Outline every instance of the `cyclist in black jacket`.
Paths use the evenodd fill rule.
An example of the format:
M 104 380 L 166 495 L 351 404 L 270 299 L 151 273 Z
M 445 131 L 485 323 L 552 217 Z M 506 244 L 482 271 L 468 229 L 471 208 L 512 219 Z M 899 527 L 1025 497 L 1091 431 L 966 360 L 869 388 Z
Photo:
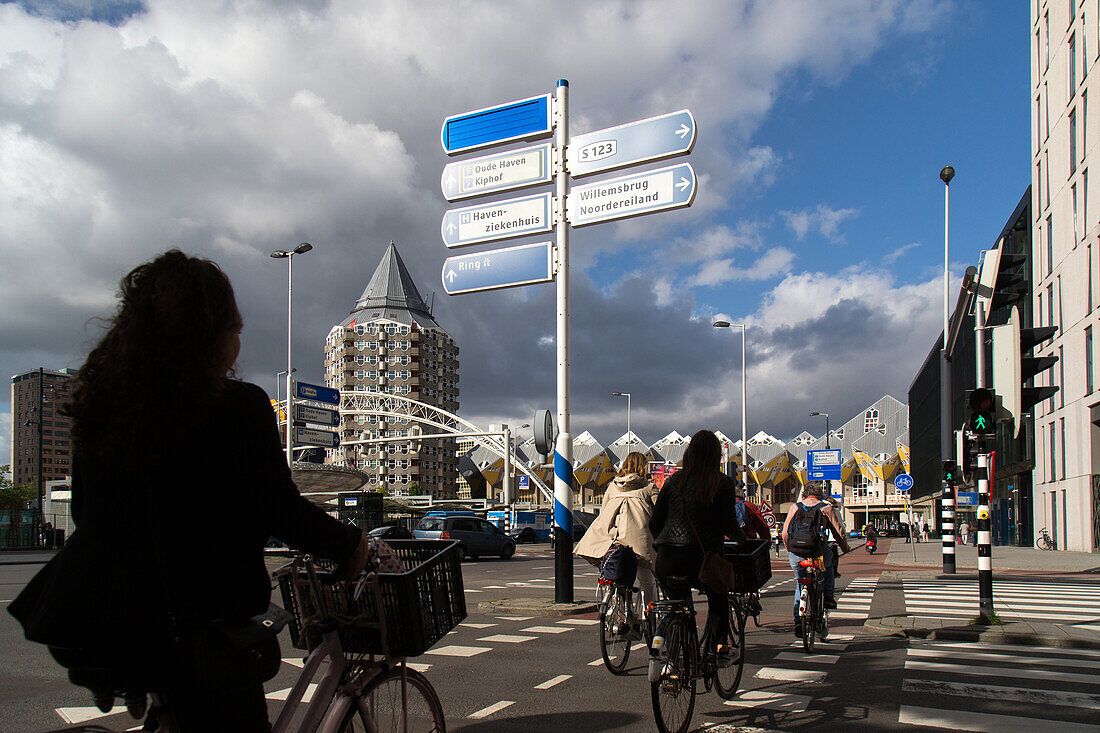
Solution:
M 658 496 L 649 527 L 653 535 L 657 554 L 655 573 L 666 595 L 671 598 L 682 598 L 687 589 L 668 584 L 669 577 L 686 576 L 707 595 L 708 613 L 705 636 L 720 646 L 729 635 L 727 594 L 701 585 L 697 580 L 705 550 L 722 553 L 724 538 L 742 542 L 745 538 L 737 520 L 735 508 L 735 481 L 720 471 L 721 445 L 716 435 L 708 430 L 701 430 L 693 435 L 683 457 L 683 468 L 667 480 Z

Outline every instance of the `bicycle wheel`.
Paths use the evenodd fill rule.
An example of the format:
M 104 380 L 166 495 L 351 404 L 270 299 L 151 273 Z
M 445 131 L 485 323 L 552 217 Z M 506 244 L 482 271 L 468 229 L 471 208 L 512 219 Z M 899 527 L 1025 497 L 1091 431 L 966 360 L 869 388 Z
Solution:
M 664 625 L 664 645 L 667 655 L 664 667 L 658 681 L 651 683 L 651 697 L 653 710 L 658 729 L 662 733 L 685 733 L 690 725 L 694 707 L 696 690 L 696 681 L 694 677 L 696 647 L 693 635 L 689 632 L 686 619 L 680 616 L 667 619 Z
M 446 727 L 441 703 L 434 689 L 426 677 L 412 669 L 396 667 L 375 678 L 365 687 L 357 704 L 349 709 L 339 729 L 343 733 L 357 733 L 369 731 L 373 733 L 445 733 Z M 403 672 L 407 683 L 403 685 Z
M 817 624 L 818 637 L 820 641 L 824 642 L 828 634 L 828 609 L 826 609 L 824 602 L 824 596 L 823 583 L 819 583 L 817 589 L 817 595 L 815 603 L 815 607 L 818 617 L 816 620 Z
M 815 589 L 812 586 L 807 595 L 807 604 L 805 613 L 800 620 L 802 626 L 803 636 L 802 638 L 804 650 L 807 654 L 813 653 L 815 631 L 816 605 L 817 601 Z
M 616 587 L 609 598 L 599 623 L 601 654 L 605 665 L 610 672 L 617 675 L 623 674 L 629 657 L 631 641 L 626 637 L 629 601 L 626 597 L 627 593 L 623 588 Z
M 721 659 L 715 675 L 715 688 L 719 696 L 725 700 L 730 700 L 736 695 L 743 670 L 745 654 L 744 636 L 747 617 L 740 601 L 732 601 L 730 605 L 730 612 L 729 621 L 732 632 L 732 636 L 728 643 L 733 659 L 724 667 Z

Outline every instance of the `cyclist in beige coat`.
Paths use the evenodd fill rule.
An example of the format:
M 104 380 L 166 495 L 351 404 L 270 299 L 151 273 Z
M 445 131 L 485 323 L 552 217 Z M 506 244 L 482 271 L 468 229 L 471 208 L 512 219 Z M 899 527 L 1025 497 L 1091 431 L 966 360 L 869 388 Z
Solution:
M 632 549 L 638 564 L 637 583 L 642 592 L 643 607 L 656 599 L 656 581 L 653 570 L 656 555 L 648 525 L 659 489 L 649 477 L 648 459 L 643 453 L 631 452 L 624 460 L 618 474 L 607 487 L 600 512 L 575 548 L 575 554 L 597 565 L 615 543 Z

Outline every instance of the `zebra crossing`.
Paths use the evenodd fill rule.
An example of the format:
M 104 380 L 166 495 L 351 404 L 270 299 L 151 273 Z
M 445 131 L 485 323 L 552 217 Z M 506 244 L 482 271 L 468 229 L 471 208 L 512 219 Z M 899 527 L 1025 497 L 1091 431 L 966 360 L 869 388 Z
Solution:
M 1100 631 L 1100 605 L 1096 602 L 1100 594 L 1100 586 L 1095 584 L 1058 582 L 1043 579 L 998 581 L 995 577 L 993 588 L 994 611 L 1005 621 L 1031 621 L 1066 624 Z M 977 613 L 979 600 L 977 581 L 970 579 L 902 579 L 906 612 L 913 616 L 955 619 L 972 619 Z
M 868 618 L 878 580 L 878 576 L 873 577 L 858 577 L 849 582 L 845 588 L 837 596 L 837 609 L 830 612 L 830 619 L 841 619 L 864 620 Z
M 1066 733 L 1100 730 L 1100 651 L 1096 650 L 954 642 L 915 642 L 906 650 L 898 722 L 902 725 L 996 733 L 1056 731 Z

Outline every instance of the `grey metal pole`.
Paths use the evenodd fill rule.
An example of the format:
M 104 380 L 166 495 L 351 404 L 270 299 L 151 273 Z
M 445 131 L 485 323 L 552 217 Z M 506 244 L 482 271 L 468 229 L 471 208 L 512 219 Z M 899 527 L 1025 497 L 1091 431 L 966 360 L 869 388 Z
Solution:
M 289 252 L 288 257 L 288 302 L 287 341 L 287 370 L 286 451 L 288 466 L 293 470 L 293 446 L 292 437 L 293 433 L 292 426 L 293 422 L 292 351 L 292 268 L 294 252 Z
M 979 612 L 981 623 L 991 624 L 994 613 L 991 553 L 989 465 L 989 454 L 983 440 L 982 450 L 977 457 L 978 512 L 977 517 Z M 985 303 L 978 297 L 975 304 L 976 384 L 977 388 L 986 388 L 985 318 Z
M 748 497 L 747 450 L 747 383 L 746 360 L 746 331 L 745 324 L 740 324 L 742 332 L 742 434 L 742 464 L 744 491 Z
M 37 412 L 38 421 L 37 432 L 37 518 L 32 524 L 35 535 L 34 540 L 36 547 L 38 544 L 38 538 L 42 534 L 39 530 L 43 525 L 44 498 L 43 463 L 43 418 L 45 398 L 44 389 L 44 369 L 39 367 L 39 388 Z
M 574 595 L 572 548 L 573 544 L 573 476 L 572 443 L 569 419 L 569 261 L 568 252 L 569 226 L 566 215 L 569 186 L 566 160 L 569 137 L 568 116 L 568 80 L 559 79 L 556 89 L 556 146 L 557 158 L 555 167 L 558 214 L 556 229 L 557 270 L 556 274 L 557 326 L 557 405 L 558 430 L 554 459 L 555 491 L 554 514 L 555 558 L 555 599 L 557 603 L 572 603 Z
M 942 357 L 941 362 L 941 461 L 950 460 L 951 454 L 952 410 L 950 361 L 947 346 L 949 331 L 950 306 L 949 299 L 949 185 L 955 173 L 953 167 L 945 166 L 939 174 L 945 186 L 944 223 L 944 280 L 943 287 L 944 305 Z M 955 492 L 953 486 L 945 481 L 942 484 L 942 507 L 941 520 L 943 573 L 954 574 L 956 570 L 954 530 L 955 516 Z
M 510 509 L 514 502 L 514 497 L 512 491 L 512 464 L 511 457 L 512 453 L 511 440 L 511 433 L 509 425 L 502 425 L 504 448 L 504 469 L 502 483 L 503 503 Z

